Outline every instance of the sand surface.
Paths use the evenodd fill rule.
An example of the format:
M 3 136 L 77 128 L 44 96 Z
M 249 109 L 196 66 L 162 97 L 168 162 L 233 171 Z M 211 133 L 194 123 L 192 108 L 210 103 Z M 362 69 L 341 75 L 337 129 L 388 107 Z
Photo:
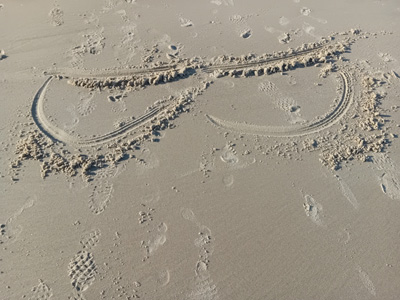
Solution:
M 278 1 L 210 0 L 201 1 L 87 0 L 21 1 L 2 0 L 0 4 L 0 232 L 0 299 L 186 299 L 190 300 L 261 299 L 400 299 L 400 145 L 398 139 L 400 132 L 400 4 L 397 0 L 337 1 L 293 0 Z

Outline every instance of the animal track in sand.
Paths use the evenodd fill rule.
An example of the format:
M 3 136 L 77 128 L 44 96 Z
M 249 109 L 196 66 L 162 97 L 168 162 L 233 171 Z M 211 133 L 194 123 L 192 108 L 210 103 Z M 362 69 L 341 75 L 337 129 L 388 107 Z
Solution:
M 52 289 L 44 282 L 45 281 L 39 280 L 39 284 L 31 289 L 31 291 L 27 296 L 26 294 L 28 300 L 48 300 L 52 298 L 53 294 Z

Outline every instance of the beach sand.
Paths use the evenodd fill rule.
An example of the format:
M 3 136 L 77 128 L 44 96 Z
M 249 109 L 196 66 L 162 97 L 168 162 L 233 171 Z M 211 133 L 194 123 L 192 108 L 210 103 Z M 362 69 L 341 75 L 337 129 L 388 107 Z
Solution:
M 400 209 L 400 111 L 400 58 L 398 48 L 400 41 L 400 4 L 396 1 L 327 1 L 304 0 L 264 1 L 215 0 L 199 1 L 90 0 L 20 1 L 1 0 L 0 9 L 0 83 L 1 99 L 0 122 L 0 299 L 188 299 L 192 300 L 259 299 L 400 299 L 399 213 Z

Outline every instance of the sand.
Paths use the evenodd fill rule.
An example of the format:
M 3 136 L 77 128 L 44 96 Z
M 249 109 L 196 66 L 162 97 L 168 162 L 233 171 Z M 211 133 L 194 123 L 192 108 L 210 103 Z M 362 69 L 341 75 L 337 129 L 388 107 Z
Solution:
M 398 54 L 400 5 L 395 1 L 320 1 L 308 0 L 262 1 L 217 0 L 207 1 L 144 1 L 140 0 L 74 1 L 3 1 L 0 5 L 0 83 L 2 106 L 0 113 L 0 299 L 194 299 L 398 299 L 400 294 L 399 218 L 400 200 L 400 110 L 400 58 Z

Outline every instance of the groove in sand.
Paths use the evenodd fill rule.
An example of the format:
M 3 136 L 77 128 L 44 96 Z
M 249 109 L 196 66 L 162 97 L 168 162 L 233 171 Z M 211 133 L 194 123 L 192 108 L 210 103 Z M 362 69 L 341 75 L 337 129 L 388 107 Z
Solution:
M 275 137 L 279 137 L 302 136 L 318 132 L 327 128 L 338 122 L 347 112 L 353 101 L 353 90 L 351 86 L 351 76 L 345 71 L 341 71 L 339 74 L 343 82 L 343 91 L 342 96 L 337 106 L 322 119 L 310 123 L 305 125 L 287 126 L 266 126 L 235 122 L 222 120 L 216 117 L 210 115 L 206 115 L 207 119 L 213 124 L 219 127 L 238 132 L 256 135 L 261 135 Z

